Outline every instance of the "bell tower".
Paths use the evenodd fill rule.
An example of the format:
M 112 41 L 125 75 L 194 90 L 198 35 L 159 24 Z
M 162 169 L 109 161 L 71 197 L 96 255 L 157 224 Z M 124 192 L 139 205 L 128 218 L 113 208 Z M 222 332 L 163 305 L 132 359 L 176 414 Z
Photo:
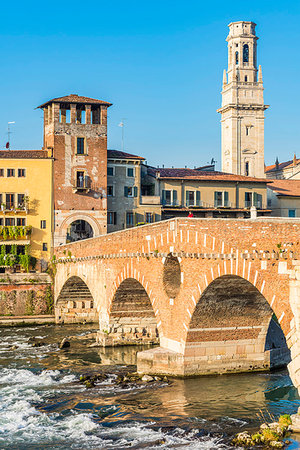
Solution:
M 229 23 L 229 34 L 227 38 L 228 46 L 228 70 L 223 72 L 222 106 L 218 111 L 221 115 L 222 155 L 222 171 L 234 174 L 264 178 L 264 112 L 269 106 L 264 104 L 263 93 L 263 83 L 261 66 L 257 67 L 257 38 L 255 28 L 257 24 L 247 21 Z

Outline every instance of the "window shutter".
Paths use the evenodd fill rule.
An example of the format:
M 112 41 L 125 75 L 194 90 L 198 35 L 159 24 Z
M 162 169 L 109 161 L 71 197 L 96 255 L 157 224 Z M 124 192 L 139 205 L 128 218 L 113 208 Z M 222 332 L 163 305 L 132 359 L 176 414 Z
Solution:
M 162 204 L 165 205 L 166 201 L 166 191 L 164 190 L 162 190 Z
M 186 194 L 186 206 L 189 206 L 189 192 L 187 189 Z
M 200 191 L 196 191 L 196 206 L 200 206 Z
M 253 194 L 253 206 L 257 207 L 258 199 L 258 195 L 255 191 Z
M 177 190 L 173 190 L 173 206 L 176 206 L 177 204 Z
M 138 190 L 137 186 L 134 186 L 134 197 L 137 197 L 138 195 Z
M 126 186 L 124 186 L 124 196 L 127 197 L 128 197 L 128 187 Z
M 224 191 L 224 206 L 229 206 L 228 197 L 229 197 L 228 192 L 229 191 Z
M 113 214 L 113 220 L 115 226 L 117 223 L 117 214 L 115 211 Z
M 214 193 L 214 206 L 217 207 L 218 205 L 218 193 L 216 190 Z

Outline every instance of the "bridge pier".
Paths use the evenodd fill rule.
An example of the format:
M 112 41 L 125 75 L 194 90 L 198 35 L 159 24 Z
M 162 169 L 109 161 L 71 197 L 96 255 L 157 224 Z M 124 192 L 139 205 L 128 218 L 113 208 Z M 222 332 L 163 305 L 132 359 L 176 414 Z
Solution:
M 295 271 L 291 273 L 290 278 L 290 296 L 289 300 L 292 311 L 294 316 L 290 324 L 291 330 L 287 337 L 287 343 L 290 349 L 291 353 L 291 360 L 288 365 L 289 373 L 294 385 L 297 387 L 299 394 L 300 392 L 300 261 L 296 259 L 293 263 Z

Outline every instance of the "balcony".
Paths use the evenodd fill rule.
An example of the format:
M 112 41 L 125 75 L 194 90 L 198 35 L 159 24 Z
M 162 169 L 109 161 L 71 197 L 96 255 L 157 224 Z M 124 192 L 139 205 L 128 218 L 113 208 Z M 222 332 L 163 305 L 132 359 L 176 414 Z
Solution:
M 1 206 L 1 212 L 5 214 L 8 213 L 17 213 L 19 212 L 28 214 L 28 205 L 25 203 L 19 204 L 17 205 L 13 203 L 2 203 Z
M 4 240 L 6 245 L 17 244 L 16 240 L 21 246 L 26 240 L 26 244 L 29 243 L 29 239 L 32 231 L 32 227 L 30 226 L 0 226 L 0 240 L 1 244 L 4 244 Z
M 141 199 L 141 204 L 144 205 L 161 205 L 160 196 L 142 196 Z
M 89 177 L 90 176 L 84 176 L 78 175 L 80 176 L 77 176 L 73 183 L 73 192 L 89 192 L 91 189 L 91 181 Z
M 244 207 L 245 209 L 249 209 L 253 206 L 254 206 L 258 209 L 267 209 L 266 204 L 259 200 L 260 201 L 255 201 L 253 202 L 249 201 L 245 201 L 244 203 Z

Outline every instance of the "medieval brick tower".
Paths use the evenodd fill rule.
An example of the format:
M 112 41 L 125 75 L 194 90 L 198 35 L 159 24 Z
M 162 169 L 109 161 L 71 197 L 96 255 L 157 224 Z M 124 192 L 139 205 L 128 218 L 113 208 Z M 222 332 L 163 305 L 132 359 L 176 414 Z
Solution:
M 256 24 L 248 21 L 240 21 L 229 24 L 229 34 L 227 38 L 228 46 L 228 70 L 223 73 L 222 107 L 217 111 L 221 113 L 222 155 L 222 171 L 240 175 L 247 175 L 257 177 L 264 177 L 264 111 L 269 107 L 264 104 L 262 73 L 261 66 L 257 69 L 257 38 L 255 30 Z
M 106 198 L 107 176 L 107 108 L 112 105 L 107 102 L 73 94 L 64 97 L 52 99 L 38 107 L 44 110 L 44 147 L 54 158 L 53 182 L 54 190 L 54 246 L 90 237 L 98 236 L 107 232 L 107 202 Z

